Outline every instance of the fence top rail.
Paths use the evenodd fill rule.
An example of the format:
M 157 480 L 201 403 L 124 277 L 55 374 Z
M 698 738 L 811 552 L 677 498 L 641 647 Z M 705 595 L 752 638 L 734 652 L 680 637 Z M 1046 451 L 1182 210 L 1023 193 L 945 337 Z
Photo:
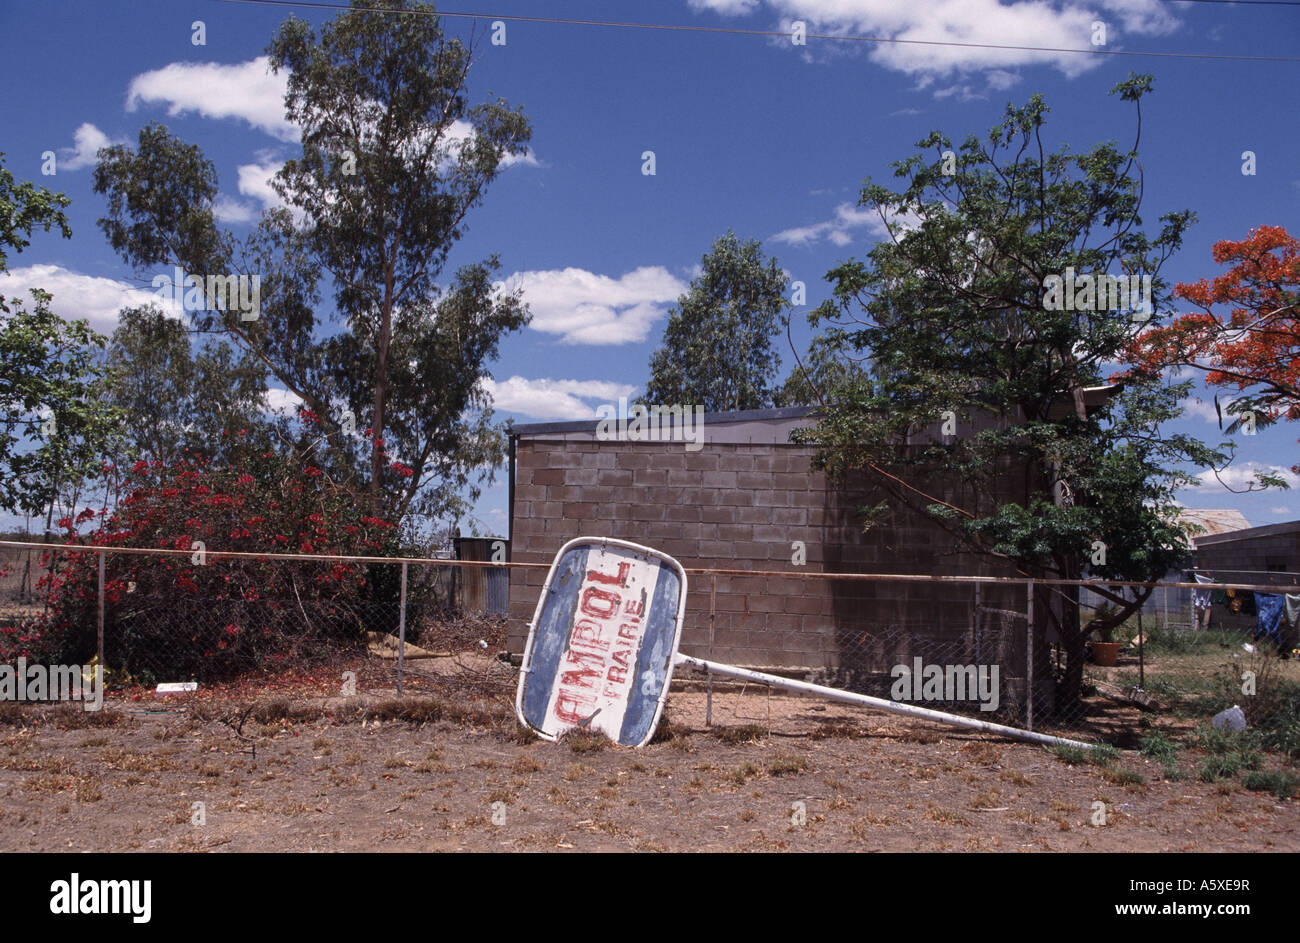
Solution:
M 298 561 L 372 563 L 388 564 L 399 563 L 430 565 L 504 568 L 549 568 L 550 564 L 459 560 L 445 558 L 277 553 L 214 550 L 205 548 L 202 552 L 207 559 L 252 559 Z M 40 543 L 0 540 L 0 548 L 11 547 L 63 552 L 102 552 L 108 554 L 118 554 L 191 557 L 199 551 L 192 549 L 147 548 L 63 543 Z
M 1286 571 L 1276 571 L 1272 570 L 1266 571 L 1237 569 L 1222 567 L 1190 567 L 1191 572 L 1204 574 L 1223 573 L 1261 575 L 1267 575 L 1279 577 L 1285 576 L 1300 577 L 1300 572 Z
M 1125 587 L 1175 588 L 1259 591 L 1273 593 L 1300 593 L 1300 585 L 1288 586 L 1240 583 L 1150 582 L 1103 580 L 1077 580 L 1020 576 L 859 573 L 845 573 L 785 570 L 758 570 L 684 567 L 688 574 L 705 576 L 776 577 L 804 579 L 880 582 L 932 582 L 945 583 L 1023 585 L 1032 582 L 1040 585 L 1119 588 Z M 469 561 L 439 558 L 271 553 L 204 549 L 205 557 L 215 559 L 246 559 L 393 564 L 400 563 L 427 565 L 526 569 L 550 569 L 551 563 Z M 57 544 L 0 540 L 0 547 L 26 548 L 46 551 L 193 557 L 195 550 L 127 547 L 61 543 Z

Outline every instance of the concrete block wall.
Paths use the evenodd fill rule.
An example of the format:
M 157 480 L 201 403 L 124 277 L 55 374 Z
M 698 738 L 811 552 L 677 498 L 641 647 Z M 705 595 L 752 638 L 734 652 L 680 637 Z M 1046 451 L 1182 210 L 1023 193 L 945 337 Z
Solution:
M 973 660 L 973 585 L 831 581 L 807 578 L 809 572 L 1015 575 L 1010 569 L 997 570 L 987 558 L 953 552 L 953 539 L 924 516 L 903 511 L 864 533 L 857 508 L 883 499 L 867 478 L 829 489 L 825 474 L 813 469 L 811 448 L 787 443 L 715 444 L 694 453 L 679 445 L 524 436 L 517 440 L 512 560 L 550 564 L 562 543 L 580 535 L 634 540 L 674 556 L 685 567 L 781 572 L 780 576 L 716 575 L 712 658 L 740 665 L 815 669 L 881 671 L 921 653 L 931 662 L 959 663 Z M 511 570 L 509 649 L 521 654 L 545 575 L 544 570 Z M 709 653 L 710 576 L 690 575 L 681 650 L 705 658 Z M 983 605 L 1024 611 L 1024 587 L 984 587 Z M 1012 662 L 1024 648 L 1019 639 L 983 638 L 982 648 Z M 962 501 L 959 481 L 915 481 L 918 486 L 945 500 Z M 804 542 L 806 565 L 793 565 L 794 541 Z M 1003 663 L 1003 676 L 1018 673 L 1015 664 Z
M 1196 566 L 1207 569 L 1266 571 L 1280 567 L 1289 572 L 1300 572 L 1300 524 L 1273 525 L 1225 534 L 1196 538 Z M 1243 576 L 1232 580 L 1243 582 L 1251 582 Z

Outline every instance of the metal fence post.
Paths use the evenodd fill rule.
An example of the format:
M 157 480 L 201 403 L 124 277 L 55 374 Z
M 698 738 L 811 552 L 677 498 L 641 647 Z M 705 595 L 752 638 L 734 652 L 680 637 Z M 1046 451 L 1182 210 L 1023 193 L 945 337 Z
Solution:
M 710 574 L 710 603 L 709 626 L 709 638 L 708 643 L 709 661 L 713 660 L 714 633 L 716 606 L 716 574 Z M 706 668 L 706 727 L 712 727 L 712 671 Z
M 399 645 L 397 692 L 400 697 L 403 692 L 404 649 L 406 629 L 406 604 L 408 563 L 404 560 L 401 565 L 401 576 L 399 614 Z
M 1138 611 L 1138 643 L 1139 665 L 1139 688 L 1145 691 L 1144 652 L 1144 636 L 1142 615 L 1141 608 Z M 1168 630 L 1166 622 L 1166 631 Z
M 1031 578 L 1027 583 L 1027 654 L 1026 677 L 1027 692 L 1026 701 L 1027 706 L 1026 725 L 1029 730 L 1033 731 L 1034 721 L 1034 587 L 1034 582 Z
M 97 631 L 97 663 L 102 671 L 104 667 L 104 637 L 105 615 L 105 552 L 100 550 L 97 554 L 98 560 L 98 608 Z

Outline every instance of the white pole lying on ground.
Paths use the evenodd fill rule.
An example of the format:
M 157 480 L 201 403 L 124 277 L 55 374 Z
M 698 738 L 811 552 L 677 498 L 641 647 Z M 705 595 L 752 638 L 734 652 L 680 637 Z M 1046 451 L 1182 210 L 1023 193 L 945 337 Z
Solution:
M 1078 741 L 1055 737 L 963 716 L 786 678 L 770 674 L 722 664 L 685 655 L 679 652 L 674 655 L 674 665 L 685 665 L 722 675 L 766 684 L 776 687 L 816 695 L 830 699 L 917 717 L 1047 745 L 1060 745 L 1091 749 L 1092 745 Z

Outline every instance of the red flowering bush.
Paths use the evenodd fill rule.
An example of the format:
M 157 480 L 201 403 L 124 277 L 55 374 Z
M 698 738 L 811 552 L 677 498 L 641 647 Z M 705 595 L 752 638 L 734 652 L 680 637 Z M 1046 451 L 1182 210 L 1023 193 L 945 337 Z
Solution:
M 198 457 L 169 464 L 137 462 L 126 475 L 125 496 L 94 532 L 78 537 L 73 520 L 63 520 L 69 540 L 126 549 L 145 548 L 176 551 L 168 555 L 109 553 L 105 573 L 105 662 L 109 671 L 120 670 L 139 680 L 209 680 L 365 644 L 366 632 L 396 625 L 397 603 L 377 593 L 370 565 L 322 560 L 292 561 L 219 557 L 220 552 L 386 556 L 397 550 L 396 527 L 384 520 L 363 514 L 358 496 L 328 480 L 319 470 L 283 456 L 249 448 L 236 453 L 231 463 L 214 464 Z M 63 664 L 85 663 L 96 652 L 98 591 L 95 553 L 62 554 L 46 585 L 52 601 L 49 618 L 36 629 Z

